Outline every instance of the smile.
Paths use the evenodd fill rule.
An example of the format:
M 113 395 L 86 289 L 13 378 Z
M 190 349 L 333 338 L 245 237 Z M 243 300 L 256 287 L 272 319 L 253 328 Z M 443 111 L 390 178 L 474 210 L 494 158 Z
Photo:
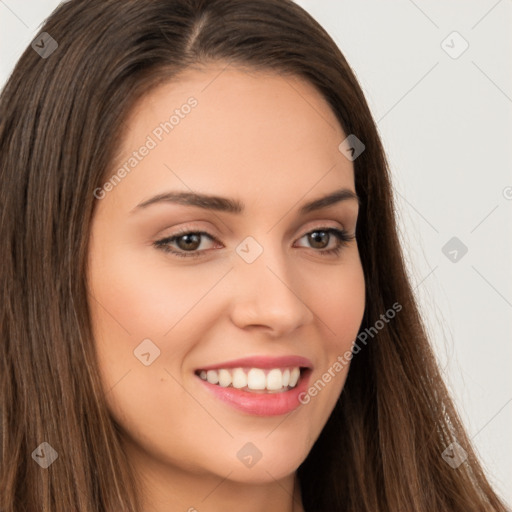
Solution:
M 301 372 L 300 367 L 263 369 L 261 368 L 244 368 L 241 367 L 232 369 L 222 369 L 201 370 L 197 372 L 201 379 L 215 385 L 222 387 L 230 387 L 249 392 L 285 392 L 296 387 Z
M 194 373 L 204 392 L 210 397 L 214 397 L 231 409 L 247 414 L 258 416 L 274 416 L 290 413 L 302 405 L 298 397 L 307 389 L 313 369 L 313 364 L 309 359 L 299 356 L 283 356 L 279 357 L 263 356 L 253 356 L 197 368 Z

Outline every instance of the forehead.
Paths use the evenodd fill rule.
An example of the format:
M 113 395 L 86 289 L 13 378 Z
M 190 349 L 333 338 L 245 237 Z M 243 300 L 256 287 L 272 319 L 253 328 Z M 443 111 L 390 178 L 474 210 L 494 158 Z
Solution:
M 140 100 L 127 118 L 125 136 L 112 171 L 124 165 L 133 153 L 145 145 L 152 149 L 134 166 L 122 187 L 115 187 L 125 193 L 137 191 L 139 196 L 160 192 L 162 187 L 221 193 L 235 197 L 264 190 L 274 195 L 277 201 L 284 194 L 293 195 L 297 200 L 321 181 L 319 192 L 341 186 L 354 187 L 352 164 L 340 152 L 338 147 L 345 136 L 330 106 L 313 85 L 297 77 L 253 70 L 249 71 L 219 64 L 199 69 L 187 70 L 175 79 L 159 86 Z

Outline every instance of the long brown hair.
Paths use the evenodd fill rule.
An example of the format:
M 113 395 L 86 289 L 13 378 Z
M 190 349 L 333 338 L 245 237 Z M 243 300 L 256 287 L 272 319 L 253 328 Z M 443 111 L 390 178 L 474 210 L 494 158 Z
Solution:
M 217 62 L 301 77 L 313 84 L 329 103 L 346 135 L 355 134 L 365 145 L 365 151 L 354 161 L 355 183 L 361 204 L 356 234 L 366 282 L 366 308 L 360 332 L 371 329 L 392 304 L 398 303 L 403 309 L 354 356 L 345 386 L 328 422 L 298 472 L 305 511 L 388 512 L 503 511 L 507 509 L 490 487 L 450 400 L 433 356 L 406 271 L 397 231 L 388 166 L 378 133 L 361 89 L 349 65 L 330 37 L 304 10 L 289 0 L 71 0 L 60 5 L 41 28 L 59 44 L 45 59 L 29 46 L 21 56 L 0 97 L 0 248 L 1 274 L 0 393 L 1 408 L 0 507 L 1 511 L 90 512 L 140 511 L 140 489 L 121 447 L 119 429 L 108 413 L 95 361 L 86 283 L 89 230 L 96 200 L 94 192 L 112 173 L 112 163 L 125 131 L 123 123 L 136 102 L 160 83 L 171 80 L 188 67 Z M 44 469 L 34 462 L 32 453 L 45 441 L 58 453 L 59 461 Z M 467 453 L 468 459 L 455 469 L 444 461 L 441 453 L 455 440 Z

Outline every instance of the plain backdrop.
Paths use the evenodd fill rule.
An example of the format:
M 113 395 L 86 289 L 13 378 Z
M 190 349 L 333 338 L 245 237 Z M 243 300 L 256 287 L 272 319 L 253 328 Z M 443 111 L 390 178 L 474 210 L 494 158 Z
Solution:
M 409 270 L 434 347 L 463 419 L 496 489 L 508 502 L 512 504 L 512 343 L 512 72 L 512 0 L 427 1 L 297 0 L 298 4 L 313 15 L 334 39 L 358 77 L 376 121 L 388 155 L 396 197 L 398 218 Z M 22 52 L 38 34 L 42 22 L 60 2 L 53 0 L 0 0 L 0 82 L 2 87 Z

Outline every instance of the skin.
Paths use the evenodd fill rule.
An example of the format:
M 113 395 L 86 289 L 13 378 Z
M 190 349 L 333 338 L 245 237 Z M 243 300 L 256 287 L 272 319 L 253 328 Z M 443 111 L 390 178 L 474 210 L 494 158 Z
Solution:
M 312 85 L 298 78 L 213 64 L 202 69 L 190 70 L 146 95 L 129 116 L 126 135 L 110 177 L 171 113 L 193 95 L 199 102 L 125 178 L 97 202 L 91 230 L 88 277 L 91 313 L 100 373 L 109 410 L 122 430 L 126 453 L 144 486 L 144 512 L 192 511 L 213 512 L 243 508 L 244 512 L 303 511 L 295 473 L 321 432 L 342 390 L 349 366 L 338 372 L 317 396 L 288 415 L 256 416 L 241 412 L 211 396 L 194 372 L 197 368 L 237 358 L 258 355 L 299 355 L 309 358 L 315 367 L 309 383 L 315 383 L 354 342 L 364 314 L 364 278 L 356 239 L 346 243 L 338 256 L 319 253 L 338 244 L 334 234 L 316 246 L 307 234 L 319 228 L 334 227 L 354 235 L 358 213 L 357 200 L 347 200 L 299 217 L 300 205 L 344 187 L 355 192 L 353 165 L 337 148 L 346 137 L 327 103 Z M 139 209 L 136 205 L 158 194 L 171 190 L 204 193 L 236 199 L 246 205 L 243 215 L 163 202 Z M 152 244 L 184 228 L 206 231 L 219 242 L 202 237 L 198 258 L 173 256 Z M 234 249 L 249 235 L 263 247 L 263 253 L 250 265 Z M 147 337 L 160 349 L 160 355 L 147 367 L 134 356 L 134 350 Z M 236 453 L 249 441 L 261 451 L 263 457 L 250 469 L 240 462 Z M 175 250 L 185 252 L 187 247 L 183 240 L 170 244 Z

